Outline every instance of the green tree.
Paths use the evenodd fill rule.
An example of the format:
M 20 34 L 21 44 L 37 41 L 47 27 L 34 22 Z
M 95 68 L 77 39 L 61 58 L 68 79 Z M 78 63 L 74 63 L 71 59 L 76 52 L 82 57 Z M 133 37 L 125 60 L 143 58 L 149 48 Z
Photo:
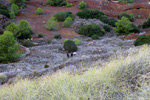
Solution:
M 79 9 L 82 9 L 86 8 L 86 3 L 83 1 L 82 0 L 79 4 Z
M 20 7 L 24 5 L 24 1 L 22 0 L 10 0 L 10 1 L 11 4 L 15 4 L 19 6 Z
M 66 40 L 64 43 L 64 49 L 68 51 L 68 53 L 74 52 L 78 50 L 78 48 L 75 43 L 74 41 L 70 40 Z
M 131 26 L 132 24 L 129 19 L 123 16 L 124 17 L 120 18 L 122 19 L 117 22 L 116 23 L 116 27 L 114 28 L 114 32 L 117 36 L 122 35 L 126 35 L 130 34 L 131 28 L 132 30 Z
M 59 29 L 59 25 L 56 19 L 54 18 L 56 17 L 51 17 L 47 22 L 45 26 L 46 29 L 49 30 L 58 30 Z
M 21 57 L 21 54 L 15 52 L 19 49 L 19 45 L 17 44 L 15 39 L 12 33 L 8 31 L 5 31 L 3 35 L 0 36 L 0 62 L 4 63 L 8 63 L 13 61 L 16 60 L 16 59 Z
M 6 31 L 9 31 L 13 33 L 16 38 L 17 38 L 21 35 L 18 34 L 19 29 L 17 25 L 14 23 L 9 24 L 6 28 Z
M 71 17 L 67 17 L 66 19 L 62 24 L 63 27 L 68 27 L 72 25 L 73 21 Z
M 38 8 L 35 13 L 36 15 L 40 15 L 44 13 L 43 9 L 42 8 Z
M 11 11 L 9 14 L 11 19 L 14 20 L 16 17 L 15 13 Z
M 20 36 L 17 38 L 21 39 L 25 39 L 32 38 L 31 32 L 31 28 L 28 21 L 24 20 L 21 20 L 18 25 L 18 29 L 19 29 L 17 36 L 18 35 Z
M 18 15 L 20 11 L 18 5 L 14 4 L 12 4 L 11 7 L 11 12 L 14 12 L 16 16 L 17 15 Z

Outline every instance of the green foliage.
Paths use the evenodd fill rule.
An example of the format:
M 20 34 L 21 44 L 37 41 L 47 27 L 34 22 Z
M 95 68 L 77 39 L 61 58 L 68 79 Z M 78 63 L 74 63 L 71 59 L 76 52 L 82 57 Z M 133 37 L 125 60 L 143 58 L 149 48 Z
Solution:
M 75 43 L 75 42 L 71 40 L 68 40 L 64 42 L 64 46 L 63 46 L 65 50 L 69 51 L 67 52 L 69 53 L 74 52 L 78 50 L 78 48 Z
M 66 7 L 72 7 L 73 4 L 68 2 L 68 0 L 67 1 Z
M 11 23 L 6 27 L 6 31 L 8 31 L 12 32 L 15 37 L 17 38 L 21 35 L 18 34 L 19 29 L 17 25 L 15 23 Z
M 71 17 L 67 17 L 63 23 L 62 22 L 62 27 L 70 27 L 72 25 L 73 21 Z
M 8 7 L 4 5 L 0 5 L 0 9 L 7 10 L 8 10 Z
M 139 28 L 135 25 L 133 24 L 131 24 L 131 28 L 130 32 L 133 33 L 140 33 L 141 32 Z
M 2 81 L 6 81 L 7 80 L 7 76 L 4 74 L 0 73 L 0 83 Z
M 45 28 L 48 30 L 59 30 L 59 25 L 57 21 L 54 17 L 51 17 L 46 23 Z
M 40 15 L 44 13 L 43 9 L 42 8 L 38 8 L 35 13 L 36 15 Z
M 103 27 L 106 32 L 110 32 L 111 30 L 110 26 L 108 25 L 104 25 Z
M 18 29 L 19 29 L 18 33 L 19 37 L 17 38 L 21 39 L 25 39 L 32 38 L 31 33 L 31 28 L 28 22 L 29 21 L 23 20 L 21 20 L 18 25 Z
M 60 11 L 62 12 L 59 12 L 53 16 L 55 17 L 57 21 L 66 21 L 64 20 L 68 17 L 71 17 L 74 21 L 74 16 L 72 12 L 64 11 Z
M 135 18 L 133 15 L 134 14 L 128 14 L 124 12 L 120 13 L 119 16 L 120 20 L 123 16 L 128 18 L 129 20 L 133 22 Z
M 56 39 L 62 39 L 62 36 L 59 34 L 57 34 L 53 37 Z
M 143 35 L 139 37 L 138 37 L 134 43 L 135 46 L 139 46 L 145 44 L 150 44 L 150 35 Z
M 21 54 L 17 54 L 16 52 L 19 48 L 19 45 L 17 44 L 15 39 L 12 33 L 8 31 L 4 31 L 4 34 L 0 36 L 0 62 L 4 63 L 8 63 L 13 61 L 16 60 L 16 59 L 21 57 Z
M 33 45 L 33 44 L 30 40 L 26 40 L 23 42 L 23 46 L 28 47 L 32 47 Z
M 145 28 L 143 29 L 148 28 L 150 27 L 150 18 L 149 16 L 148 21 L 146 21 L 142 24 L 142 28 Z
M 11 5 L 14 4 L 18 5 L 20 7 L 24 6 L 24 1 L 22 0 L 10 0 Z
M 134 3 L 133 0 L 117 0 L 123 3 Z
M 12 10 L 9 14 L 11 19 L 14 20 L 16 17 L 15 12 L 12 12 Z
M 121 20 L 120 19 L 117 23 L 116 21 L 116 28 L 115 26 L 114 31 L 117 36 L 122 35 L 126 35 L 130 34 L 131 28 L 132 30 L 131 25 L 132 25 L 129 19 L 125 17 L 122 17 Z
M 72 41 L 74 41 L 76 45 L 80 45 L 81 44 L 81 40 L 80 40 L 76 38 Z
M 114 24 L 118 21 L 116 19 L 110 18 L 108 22 L 109 25 L 115 27 L 116 27 L 116 24 Z
M 37 38 L 38 37 L 39 38 L 43 38 L 43 35 L 42 34 L 38 34 Z
M 93 39 L 98 39 L 100 37 L 96 34 L 95 34 L 90 37 Z
M 11 5 L 11 10 L 10 8 L 11 12 L 14 12 L 16 16 L 17 15 L 18 15 L 20 11 L 18 5 L 14 4 Z
M 83 1 L 82 0 L 79 4 L 79 9 L 82 9 L 86 8 L 86 3 Z
M 136 16 L 139 18 L 141 18 L 141 15 Z
M 9 13 L 11 12 L 8 10 L 0 9 L 0 14 L 1 14 L 9 18 L 10 17 Z
M 104 13 L 98 10 L 89 9 L 85 8 L 87 9 L 84 9 L 76 13 L 76 15 L 80 17 L 80 18 L 87 19 L 92 19 L 97 18 L 95 19 L 100 19 L 102 15 L 106 15 Z
M 65 6 L 67 3 L 67 1 L 65 0 L 46 0 L 47 4 L 53 6 Z
M 49 65 L 46 64 L 45 66 L 44 64 L 44 68 L 49 68 Z
M 94 23 L 92 23 L 90 24 L 81 26 L 78 32 L 79 34 L 84 35 L 90 37 L 95 34 L 99 36 L 103 36 L 104 35 L 104 31 L 102 31 L 102 30 L 99 26 Z

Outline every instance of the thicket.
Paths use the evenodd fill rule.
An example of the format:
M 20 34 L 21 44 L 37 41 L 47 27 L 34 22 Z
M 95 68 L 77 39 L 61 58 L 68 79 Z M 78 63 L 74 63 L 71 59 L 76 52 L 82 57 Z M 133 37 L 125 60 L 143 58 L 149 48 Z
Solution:
M 107 18 L 109 17 L 105 15 L 104 12 L 98 10 L 88 9 L 86 8 L 76 13 L 76 15 L 83 19 L 98 19 L 104 23 L 106 23 L 112 26 L 115 26 L 115 22 L 116 22 L 118 21 L 112 18 Z
M 10 13 L 9 9 L 6 7 L 8 6 L 0 5 L 0 14 L 1 14 L 9 18 L 10 18 L 9 12 Z
M 119 14 L 119 18 L 120 20 L 123 16 L 128 18 L 131 22 L 133 22 L 135 18 L 133 15 L 134 14 L 128 14 L 124 12 L 123 12 Z
M 146 44 L 150 44 L 150 35 L 143 35 L 139 37 L 138 37 L 134 43 L 135 46 L 138 46 Z
M 12 4 L 11 7 L 10 11 L 15 13 L 15 15 L 18 15 L 20 11 L 18 5 L 14 4 Z
M 82 9 L 86 8 L 86 3 L 83 1 L 82 0 L 79 4 L 79 9 Z
M 81 44 L 81 40 L 80 40 L 76 38 L 72 40 L 74 41 L 76 45 L 80 45 Z
M 73 21 L 74 20 L 70 17 L 67 17 L 63 23 L 62 22 L 62 27 L 70 27 L 72 25 Z
M 66 20 L 67 17 L 71 17 L 74 21 L 74 16 L 72 12 L 66 11 L 63 11 L 59 12 L 56 14 L 54 16 L 57 21 L 62 21 L 62 22 Z
M 69 53 L 74 52 L 78 50 L 78 48 L 74 41 L 70 40 L 67 40 L 64 42 L 64 46 L 63 46 L 65 50 Z
M 28 47 L 32 47 L 34 44 L 33 45 L 32 41 L 28 40 L 24 40 L 26 41 L 23 41 L 23 46 Z
M 24 20 L 21 20 L 18 25 L 17 25 L 13 23 L 9 24 L 6 28 L 6 30 L 12 32 L 16 38 L 21 39 L 25 39 L 32 38 L 31 33 L 31 31 L 32 33 L 31 28 L 28 22 L 29 21 Z
M 10 0 L 11 5 L 14 4 L 18 5 L 20 7 L 26 6 L 24 4 L 24 0 Z
M 134 1 L 132 0 L 117 0 L 123 3 L 134 3 Z
M 68 0 L 47 0 L 47 4 L 51 5 L 52 6 L 65 6 L 69 7 L 73 5 L 69 3 Z
M 35 13 L 36 15 L 40 15 L 44 13 L 43 9 L 42 8 L 38 8 Z
M 145 28 L 143 29 L 148 28 L 150 27 L 150 16 L 147 21 L 146 21 L 142 24 L 142 28 Z
M 86 36 L 91 37 L 96 34 L 98 36 L 103 36 L 105 32 L 96 24 L 95 23 L 91 23 L 91 24 L 81 26 L 78 32 L 80 34 Z
M 0 63 L 8 63 L 13 61 L 21 57 L 21 54 L 15 52 L 19 49 L 19 45 L 17 44 L 15 39 L 12 33 L 8 31 L 4 31 L 3 35 L 0 36 Z
M 108 25 L 104 25 L 103 27 L 106 32 L 110 32 L 111 31 L 111 27 Z

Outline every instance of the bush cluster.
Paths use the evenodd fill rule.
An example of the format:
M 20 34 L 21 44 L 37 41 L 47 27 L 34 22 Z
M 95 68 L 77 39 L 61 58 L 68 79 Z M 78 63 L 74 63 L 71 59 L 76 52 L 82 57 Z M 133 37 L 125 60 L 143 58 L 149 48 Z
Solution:
M 103 36 L 105 32 L 96 24 L 95 23 L 91 23 L 91 24 L 81 26 L 78 32 L 79 34 L 84 35 L 90 37 L 91 37 L 96 34 L 98 36 Z
M 143 35 L 139 37 L 138 37 L 134 43 L 135 46 L 139 46 L 145 44 L 150 44 L 150 35 Z
M 80 40 L 76 38 L 72 41 L 74 41 L 76 45 L 80 45 L 81 44 L 81 40 Z
M 79 9 L 82 9 L 86 8 L 86 3 L 83 1 L 82 0 L 79 4 Z
M 54 16 L 57 21 L 65 21 L 67 17 L 71 17 L 74 21 L 74 16 L 72 12 L 66 11 L 62 11 L 54 15 Z
M 67 0 L 47 0 L 47 4 L 53 6 L 65 6 L 67 4 Z
M 56 17 L 51 17 L 46 23 L 45 28 L 48 30 L 58 30 L 59 29 L 59 25 L 56 19 L 54 18 Z
M 124 12 L 123 12 L 121 13 L 120 13 L 118 17 L 121 19 L 123 16 L 128 18 L 131 22 L 133 22 L 135 18 L 133 15 L 134 14 L 128 14 Z
M 65 50 L 69 53 L 74 52 L 78 50 L 78 48 L 74 41 L 70 40 L 67 40 L 64 42 L 64 46 L 63 46 Z
M 14 61 L 16 59 L 22 57 L 20 56 L 22 55 L 15 52 L 19 49 L 19 45 L 17 44 L 15 39 L 12 33 L 8 31 L 4 31 L 4 34 L 0 36 L 0 63 L 8 63 Z
M 9 24 L 6 28 L 6 30 L 12 32 L 16 38 L 21 39 L 27 39 L 32 37 L 31 34 L 32 30 L 31 32 L 31 28 L 28 22 L 29 21 L 23 20 L 21 20 L 18 25 L 17 25 L 13 23 Z
M 111 27 L 108 25 L 104 25 L 103 27 L 106 32 L 110 32 L 111 31 Z
M 43 9 L 42 8 L 38 8 L 35 13 L 36 15 L 40 15 L 44 13 Z
M 26 6 L 24 4 L 24 0 L 10 0 L 11 5 L 14 4 L 18 5 L 20 7 Z
M 72 25 L 73 21 L 74 20 L 70 17 L 67 17 L 63 23 L 62 22 L 62 27 L 68 27 Z
M 32 47 L 33 45 L 33 44 L 30 40 L 26 40 L 23 42 L 23 46 L 28 47 Z
M 143 29 L 148 28 L 150 27 L 150 18 L 149 16 L 148 21 L 146 21 L 142 24 L 142 28 L 145 28 Z
M 59 34 L 57 34 L 53 37 L 56 39 L 62 39 L 62 36 Z
M 90 9 L 85 8 L 85 9 L 82 10 L 76 13 L 76 15 L 80 17 L 80 18 L 87 19 L 98 19 L 104 23 L 106 23 L 114 27 L 116 22 L 118 21 L 112 18 L 107 18 L 109 17 L 105 15 L 102 11 Z
M 8 6 L 0 5 L 0 14 L 1 14 L 9 18 L 10 18 L 9 12 L 10 13 L 9 9 L 6 7 Z
M 134 3 L 133 0 L 117 0 L 123 3 Z
M 42 34 L 38 34 L 37 38 L 38 37 L 39 38 L 43 38 L 44 36 Z

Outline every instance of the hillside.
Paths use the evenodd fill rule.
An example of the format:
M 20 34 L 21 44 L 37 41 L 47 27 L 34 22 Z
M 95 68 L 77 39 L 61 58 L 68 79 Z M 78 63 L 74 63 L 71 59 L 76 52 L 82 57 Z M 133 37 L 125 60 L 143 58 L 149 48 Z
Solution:
M 150 34 L 150 0 L 69 0 L 2 0 L 0 3 L 0 100 L 149 100 L 150 98 L 150 65 L 149 60 L 150 52 L 149 54 Z

